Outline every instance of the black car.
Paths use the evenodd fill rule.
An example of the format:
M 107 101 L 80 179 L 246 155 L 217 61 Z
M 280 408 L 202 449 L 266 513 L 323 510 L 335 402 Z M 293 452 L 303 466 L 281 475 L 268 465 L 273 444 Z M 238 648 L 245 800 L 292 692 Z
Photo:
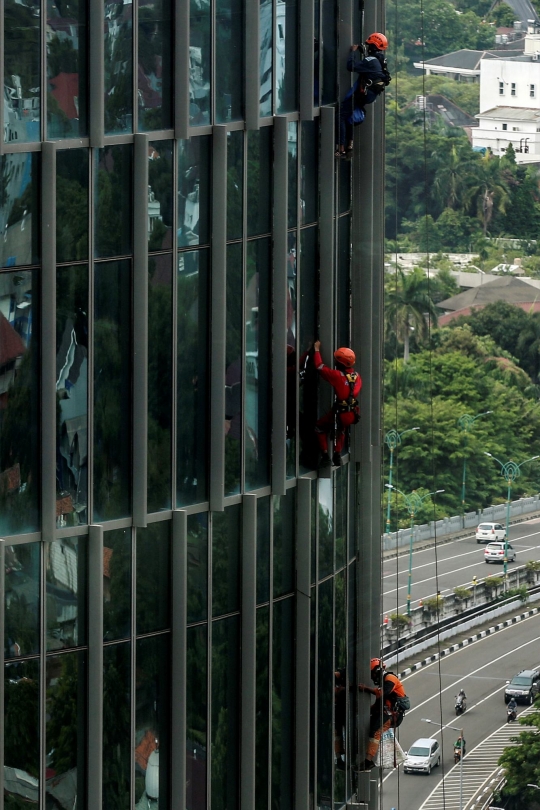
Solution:
M 523 670 L 512 679 L 507 685 L 505 691 L 505 703 L 508 703 L 512 697 L 518 702 L 528 703 L 530 706 L 534 701 L 539 693 L 540 670 Z

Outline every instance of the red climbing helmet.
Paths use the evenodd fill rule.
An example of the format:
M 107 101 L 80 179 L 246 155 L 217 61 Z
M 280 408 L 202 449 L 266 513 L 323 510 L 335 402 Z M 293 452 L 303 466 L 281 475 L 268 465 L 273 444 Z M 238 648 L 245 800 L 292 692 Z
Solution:
M 338 349 L 334 352 L 334 356 L 335 360 L 344 366 L 347 367 L 353 366 L 355 363 L 355 353 L 351 349 L 344 347 Z
M 370 671 L 372 672 L 376 669 L 381 668 L 379 669 L 384 669 L 385 667 L 384 663 L 382 662 L 380 658 L 372 658 L 370 661 Z
M 366 40 L 366 44 L 370 44 L 375 46 L 379 50 L 386 50 L 388 47 L 388 39 L 384 34 L 375 32 L 369 36 Z

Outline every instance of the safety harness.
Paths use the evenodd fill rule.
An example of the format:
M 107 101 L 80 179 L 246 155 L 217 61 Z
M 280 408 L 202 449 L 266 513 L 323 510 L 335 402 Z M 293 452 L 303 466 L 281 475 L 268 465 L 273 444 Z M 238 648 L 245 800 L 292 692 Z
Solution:
M 386 58 L 380 58 L 376 53 L 375 56 L 380 64 L 385 77 L 374 81 L 363 76 L 359 76 L 354 93 L 354 98 L 355 106 L 362 107 L 364 103 L 364 98 L 369 87 L 376 95 L 380 95 L 391 82 L 391 76 L 388 70 Z
M 358 401 L 354 395 L 354 389 L 359 376 L 357 372 L 353 371 L 354 372 L 347 373 L 341 372 L 348 382 L 350 392 L 347 399 L 340 400 L 336 400 L 334 404 L 334 411 L 338 414 L 354 412 L 356 417 L 355 422 L 356 424 L 359 420 L 359 405 Z

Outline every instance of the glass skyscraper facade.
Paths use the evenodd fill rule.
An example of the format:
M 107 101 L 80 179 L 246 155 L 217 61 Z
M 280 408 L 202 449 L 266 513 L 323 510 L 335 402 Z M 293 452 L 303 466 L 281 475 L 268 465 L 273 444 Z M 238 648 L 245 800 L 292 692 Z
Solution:
M 379 3 L 360 8 L 346 0 L 6 0 L 0 18 L 0 83 L 4 89 L 0 118 L 0 557 L 2 575 L 0 692 L 0 807 L 78 810 L 309 810 L 342 806 L 353 797 L 373 804 L 375 793 L 350 768 L 363 753 L 367 707 L 350 690 L 341 705 L 335 700 L 335 672 L 341 669 L 348 684 L 369 677 L 369 656 L 378 652 L 380 295 L 382 271 L 382 105 L 357 138 L 355 161 L 334 161 L 336 105 L 351 84 L 345 65 L 350 43 L 362 37 L 362 22 L 382 27 Z M 327 363 L 338 345 L 353 345 L 364 382 L 361 423 L 346 447 L 342 466 L 319 478 L 314 422 L 331 404 L 331 390 L 319 382 L 309 351 L 318 338 Z

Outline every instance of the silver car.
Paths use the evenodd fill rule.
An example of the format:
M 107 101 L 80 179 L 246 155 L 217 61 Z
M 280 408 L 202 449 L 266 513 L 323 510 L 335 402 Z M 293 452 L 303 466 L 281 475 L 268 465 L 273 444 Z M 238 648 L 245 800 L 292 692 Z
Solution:
M 431 738 L 420 738 L 414 742 L 407 752 L 403 767 L 405 773 L 424 773 L 429 775 L 432 768 L 440 765 L 441 759 L 441 751 L 439 742 L 435 739 Z
M 494 542 L 487 545 L 484 552 L 485 561 L 486 563 L 495 562 L 503 563 L 505 554 L 505 542 Z M 516 556 L 516 552 L 508 542 L 506 545 L 507 561 L 511 562 L 515 560 Z
M 482 523 L 477 526 L 475 538 L 478 544 L 496 541 L 504 541 L 506 533 L 505 527 L 499 523 Z

